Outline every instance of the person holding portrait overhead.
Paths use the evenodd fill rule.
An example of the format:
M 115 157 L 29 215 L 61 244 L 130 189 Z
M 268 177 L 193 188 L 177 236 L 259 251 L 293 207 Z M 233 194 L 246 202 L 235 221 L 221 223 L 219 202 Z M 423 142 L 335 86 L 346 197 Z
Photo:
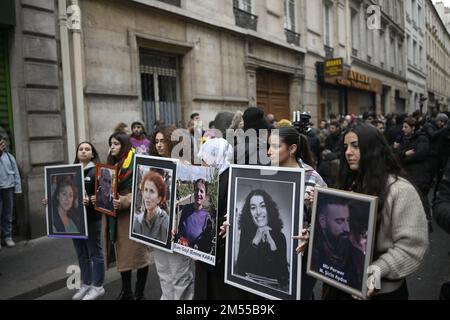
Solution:
M 58 233 L 79 233 L 83 228 L 81 218 L 77 210 L 77 189 L 70 176 L 58 176 L 56 183 L 56 187 L 53 198 L 52 209 L 53 232 Z
M 141 183 L 140 188 L 142 194 L 143 212 L 136 215 L 134 221 L 133 232 L 160 242 L 167 242 L 169 223 L 169 216 L 167 212 L 166 195 L 166 186 L 163 178 L 158 172 L 150 171 L 145 174 Z
M 114 211 L 113 203 L 112 186 L 113 178 L 111 172 L 108 168 L 100 168 L 99 185 L 97 189 L 97 197 L 98 195 L 97 203 L 97 207 L 110 211 Z
M 319 228 L 312 255 L 311 268 L 323 274 L 327 272 L 332 274 L 336 277 L 342 278 L 344 284 L 359 290 L 362 288 L 362 281 L 364 270 L 365 249 L 361 250 L 351 242 L 350 218 L 350 209 L 346 199 L 340 199 L 334 197 L 330 198 L 325 194 L 321 194 L 321 201 L 318 205 L 318 216 Z
M 286 239 L 282 231 L 283 226 L 277 206 L 268 193 L 262 190 L 253 190 L 246 198 L 239 221 L 240 233 L 239 252 L 236 265 L 236 273 L 243 276 L 248 276 L 251 278 L 257 278 L 261 277 L 266 278 L 267 281 L 276 280 L 275 286 L 285 288 L 289 282 L 289 275 L 287 259 Z
M 178 243 L 201 251 L 207 253 L 211 252 L 214 236 L 214 223 L 209 212 L 203 207 L 208 195 L 207 182 L 201 178 L 194 182 L 194 202 L 183 207 L 179 224 L 177 238 Z

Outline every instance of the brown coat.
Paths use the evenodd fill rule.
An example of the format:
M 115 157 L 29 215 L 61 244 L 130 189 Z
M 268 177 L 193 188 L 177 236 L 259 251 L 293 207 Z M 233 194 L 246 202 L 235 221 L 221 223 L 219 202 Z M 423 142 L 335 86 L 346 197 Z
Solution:
M 117 228 L 116 241 L 114 246 L 116 261 L 116 265 L 118 272 L 122 272 L 139 269 L 148 266 L 150 262 L 150 252 L 149 247 L 129 239 L 130 217 L 130 194 L 121 197 L 123 200 L 122 207 L 127 208 L 117 213 Z M 104 236 L 106 264 L 108 268 L 111 261 L 111 249 L 106 218 L 103 221 L 103 226 Z

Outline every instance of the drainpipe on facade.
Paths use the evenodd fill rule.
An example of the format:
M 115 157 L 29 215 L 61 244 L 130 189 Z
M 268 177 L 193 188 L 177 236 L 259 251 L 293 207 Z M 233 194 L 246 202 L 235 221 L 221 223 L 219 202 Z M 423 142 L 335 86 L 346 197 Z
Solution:
M 86 141 L 86 125 L 85 121 L 86 119 L 85 114 L 83 84 L 82 61 L 81 24 L 81 11 L 79 7 L 78 0 L 71 0 L 72 5 L 69 8 L 69 12 L 72 14 L 73 24 L 71 29 L 72 33 L 73 55 L 74 77 L 74 83 L 76 103 L 77 125 L 78 141 Z
M 58 0 L 59 17 L 58 21 L 60 29 L 60 40 L 61 52 L 62 68 L 63 82 L 65 114 L 67 146 L 68 150 L 68 160 L 71 161 L 75 158 L 76 152 L 74 113 L 73 106 L 73 101 L 71 77 L 69 43 L 67 24 L 66 4 L 66 0 Z
M 346 32 L 345 30 L 346 36 L 346 60 L 349 66 L 350 64 L 351 66 L 351 54 L 352 50 L 351 37 L 351 27 L 350 29 L 351 22 L 351 18 L 350 5 L 349 0 L 345 0 L 345 22 Z

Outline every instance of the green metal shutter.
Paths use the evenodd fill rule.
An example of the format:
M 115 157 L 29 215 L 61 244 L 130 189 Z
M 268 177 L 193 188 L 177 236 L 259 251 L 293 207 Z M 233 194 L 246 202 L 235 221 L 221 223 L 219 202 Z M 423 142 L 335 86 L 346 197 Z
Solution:
M 7 30 L 0 30 L 0 126 L 7 130 L 12 144 L 13 138 L 13 129 L 12 108 L 10 90 L 9 66 L 8 61 L 8 45 Z

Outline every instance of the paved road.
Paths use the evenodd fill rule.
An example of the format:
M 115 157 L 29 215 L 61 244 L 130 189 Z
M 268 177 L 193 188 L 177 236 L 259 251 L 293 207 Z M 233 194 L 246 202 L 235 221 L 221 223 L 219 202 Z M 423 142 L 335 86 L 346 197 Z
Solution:
M 440 285 L 445 281 L 450 280 L 450 236 L 435 225 L 434 231 L 430 237 L 430 247 L 422 266 L 415 274 L 408 278 L 408 283 L 410 294 L 410 299 L 419 300 L 434 300 L 438 298 Z M 121 282 L 120 277 L 115 270 L 111 270 L 107 276 L 105 288 L 107 293 L 101 299 L 115 299 L 121 288 Z M 151 264 L 150 268 L 148 280 L 146 288 L 146 297 L 149 299 L 159 299 L 161 292 L 159 281 L 154 264 Z M 37 299 L 50 300 L 70 300 L 74 292 L 64 288 L 40 297 Z M 319 297 L 320 287 L 320 283 L 316 287 L 316 297 Z M 135 281 L 135 272 L 133 275 L 133 284 Z

